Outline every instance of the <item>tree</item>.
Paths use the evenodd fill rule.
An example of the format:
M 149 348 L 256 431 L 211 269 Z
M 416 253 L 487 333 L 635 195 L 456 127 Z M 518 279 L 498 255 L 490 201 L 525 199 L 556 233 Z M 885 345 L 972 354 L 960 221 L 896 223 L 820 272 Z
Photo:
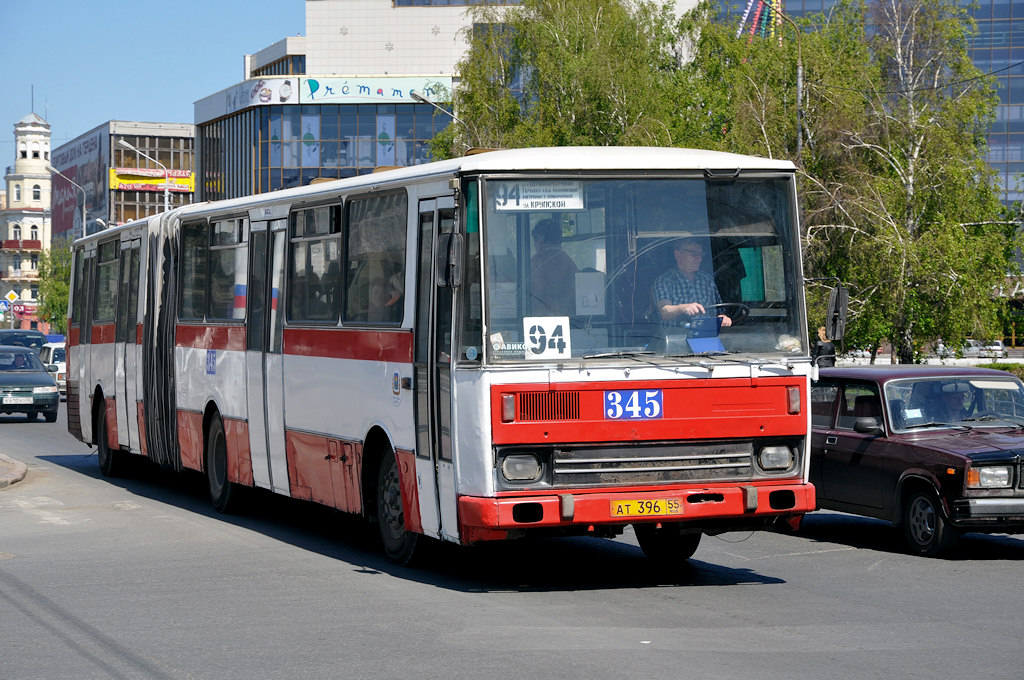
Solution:
M 626 0 L 524 0 L 518 7 L 474 6 L 469 50 L 458 66 L 460 84 L 453 93 L 453 103 L 459 119 L 452 127 L 453 153 L 469 147 L 506 147 L 584 145 L 674 145 L 671 125 L 666 122 L 678 115 L 681 90 L 675 16 L 670 3 Z
M 70 242 L 55 242 L 50 249 L 42 253 L 39 263 L 39 277 L 40 275 L 38 317 L 50 323 L 53 329 L 62 334 L 66 333 L 72 258 Z

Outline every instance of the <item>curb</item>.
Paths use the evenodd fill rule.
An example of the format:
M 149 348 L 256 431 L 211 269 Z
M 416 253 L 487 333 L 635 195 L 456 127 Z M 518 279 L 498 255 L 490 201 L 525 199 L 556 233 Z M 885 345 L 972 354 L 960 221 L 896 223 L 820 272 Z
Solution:
M 27 476 L 27 466 L 19 461 L 10 458 L 0 453 L 0 489 L 21 481 Z

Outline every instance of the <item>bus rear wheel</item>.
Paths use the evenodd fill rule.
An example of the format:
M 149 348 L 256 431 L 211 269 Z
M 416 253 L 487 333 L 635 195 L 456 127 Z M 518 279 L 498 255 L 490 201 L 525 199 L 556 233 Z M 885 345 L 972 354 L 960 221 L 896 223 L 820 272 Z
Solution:
M 661 526 L 651 523 L 633 525 L 641 549 L 647 557 L 655 561 L 668 564 L 681 562 L 689 559 L 695 552 L 699 545 L 702 534 L 698 532 L 686 532 L 682 531 L 679 524 L 666 523 Z
M 405 525 L 399 471 L 395 454 L 388 449 L 382 459 L 379 468 L 377 488 L 377 520 L 383 548 L 388 558 L 399 565 L 407 565 L 412 562 L 417 551 L 420 535 L 406 530 Z
M 205 466 L 211 500 L 214 507 L 218 512 L 229 513 L 236 509 L 240 492 L 236 484 L 228 480 L 228 471 L 226 445 L 226 439 L 223 424 L 219 416 L 214 416 L 209 425 L 206 439 Z
M 97 414 L 94 430 L 96 438 L 97 452 L 101 474 L 107 477 L 117 477 L 123 475 L 125 466 L 124 453 L 119 449 L 111 448 L 109 443 L 105 412 L 101 409 Z

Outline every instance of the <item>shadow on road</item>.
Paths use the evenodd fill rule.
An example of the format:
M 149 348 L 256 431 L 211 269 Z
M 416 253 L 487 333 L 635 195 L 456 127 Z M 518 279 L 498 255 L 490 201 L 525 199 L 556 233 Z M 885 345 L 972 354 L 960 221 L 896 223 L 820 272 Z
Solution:
M 299 548 L 339 560 L 366 574 L 388 573 L 403 578 L 463 592 L 600 590 L 604 589 L 677 586 L 715 586 L 749 584 L 779 584 L 785 581 L 747 569 L 734 569 L 692 559 L 670 568 L 658 566 L 646 558 L 639 548 L 626 542 L 584 537 L 556 538 L 531 538 L 465 547 L 431 541 L 426 559 L 415 568 L 400 567 L 385 559 L 379 547 L 375 525 L 326 507 L 260 490 L 250 490 L 243 514 L 219 514 L 210 506 L 204 475 L 189 471 L 178 473 L 152 465 L 140 458 L 132 458 L 126 476 L 106 479 L 100 474 L 95 453 L 39 456 L 39 459 L 121 488 L 134 495 L 254 531 Z
M 880 520 L 833 512 L 816 512 L 805 517 L 796 535 L 818 542 L 824 542 L 883 552 L 908 554 L 902 529 Z M 969 561 L 982 560 L 1024 560 L 1024 540 L 1015 536 L 1000 534 L 967 533 L 962 536 L 955 547 L 943 558 L 949 560 Z

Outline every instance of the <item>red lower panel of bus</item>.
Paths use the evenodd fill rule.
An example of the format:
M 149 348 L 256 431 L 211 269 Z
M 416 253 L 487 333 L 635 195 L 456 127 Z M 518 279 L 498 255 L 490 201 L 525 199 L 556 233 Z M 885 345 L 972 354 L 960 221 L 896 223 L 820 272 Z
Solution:
M 112 397 L 105 397 L 104 400 L 106 428 L 108 444 L 111 450 L 116 451 L 121 448 L 118 439 L 116 400 Z
M 248 423 L 244 420 L 238 419 L 224 418 L 223 422 L 225 433 L 227 452 L 227 465 L 228 481 L 247 486 L 254 486 L 252 470 L 251 453 L 249 443 Z
M 362 472 L 362 444 L 303 432 L 286 430 L 286 448 L 291 496 L 317 502 L 351 513 L 362 513 L 363 505 L 360 481 Z
M 141 455 L 148 457 L 148 451 L 146 437 L 146 432 L 144 414 L 144 405 L 142 401 L 137 401 L 137 420 L 140 439 Z
M 177 414 L 178 438 L 182 466 L 194 470 L 201 471 L 202 467 L 204 435 L 202 430 L 203 424 L 203 414 L 198 412 L 178 410 Z
M 458 506 L 463 543 L 505 539 L 508 531 L 521 529 L 629 524 L 640 522 L 735 521 L 736 529 L 743 528 L 745 520 L 753 526 L 759 521 L 773 516 L 788 517 L 814 511 L 816 501 L 814 487 L 810 484 L 749 483 L 737 485 L 677 488 L 654 492 L 647 490 L 628 490 L 551 493 L 544 495 L 511 495 L 494 498 L 460 496 Z

